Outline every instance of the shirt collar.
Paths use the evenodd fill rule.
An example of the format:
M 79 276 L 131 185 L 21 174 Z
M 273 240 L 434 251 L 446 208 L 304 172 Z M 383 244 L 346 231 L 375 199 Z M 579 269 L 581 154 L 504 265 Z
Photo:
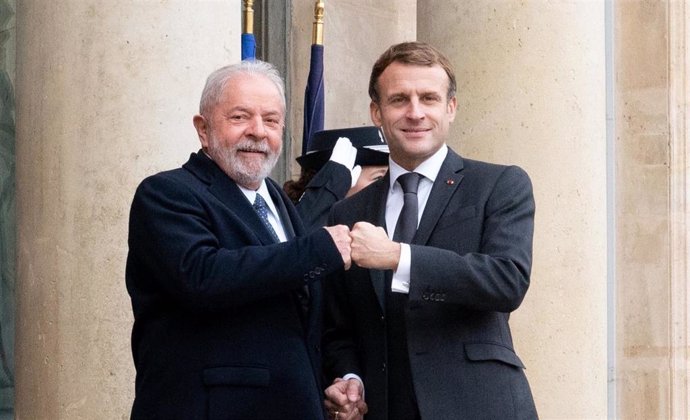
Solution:
M 268 189 L 266 185 L 265 180 L 262 180 L 260 187 L 256 190 L 248 189 L 238 184 L 237 185 L 250 202 L 250 203 L 254 204 L 257 192 L 261 195 L 267 203 L 269 207 L 273 211 L 275 211 Z
M 433 183 L 434 182 L 447 155 L 448 151 L 448 147 L 444 144 L 441 148 L 412 171 L 422 175 Z M 392 189 L 396 183 L 397 178 L 401 175 L 408 172 L 408 171 L 400 166 L 389 157 L 390 187 Z

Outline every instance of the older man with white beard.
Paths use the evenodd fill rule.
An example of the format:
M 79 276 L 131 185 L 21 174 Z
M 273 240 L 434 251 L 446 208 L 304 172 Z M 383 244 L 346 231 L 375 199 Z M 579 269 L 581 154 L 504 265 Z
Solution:
M 276 183 L 267 177 L 281 152 L 285 113 L 284 83 L 277 71 L 269 63 L 253 60 L 222 68 L 210 75 L 201 96 L 200 113 L 192 118 L 202 146 L 181 168 L 150 176 L 139 185 L 131 207 L 126 282 L 134 313 L 132 352 L 137 373 L 132 418 L 189 419 L 322 419 L 319 349 L 321 278 L 350 267 L 350 234 L 346 226 L 325 227 L 307 235 L 291 202 Z

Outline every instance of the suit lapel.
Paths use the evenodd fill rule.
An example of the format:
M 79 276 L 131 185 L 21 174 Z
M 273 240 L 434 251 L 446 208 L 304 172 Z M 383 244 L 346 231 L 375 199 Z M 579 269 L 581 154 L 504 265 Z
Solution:
M 263 223 L 247 198 L 235 183 L 229 179 L 218 179 L 209 187 L 209 191 L 221 201 L 230 209 L 235 211 L 244 223 L 253 233 L 261 244 L 265 245 L 274 244 L 275 242 L 272 235 L 263 224 Z
M 187 163 L 183 166 L 202 181 L 208 185 L 208 191 L 226 206 L 229 212 L 234 213 L 246 228 L 248 235 L 252 236 L 256 242 L 265 245 L 275 243 L 270 233 L 265 227 L 254 210 L 252 205 L 233 180 L 222 171 L 219 166 L 201 151 L 192 155 Z
M 279 218 L 288 241 L 292 239 L 296 236 L 296 233 L 293 219 L 290 214 L 286 206 L 284 198 L 278 189 L 278 187 L 267 177 L 266 182 L 271 198 L 277 209 Z
M 463 178 L 462 174 L 463 164 L 461 157 L 449 148 L 448 154 L 441 167 L 433 186 L 417 231 L 413 240 L 413 244 L 422 244 L 426 243 L 443 213 L 446 209 L 451 198 L 456 191 Z M 390 183 L 389 178 L 390 174 L 388 172 L 385 177 L 374 185 L 365 212 L 366 218 L 361 218 L 377 226 L 382 226 L 386 230 L 385 214 L 388 190 Z M 368 270 L 372 284 L 382 311 L 385 312 L 385 302 L 387 278 L 391 275 L 391 271 L 375 270 Z
M 449 149 L 448 154 L 441 167 L 435 181 L 425 207 L 418 229 L 412 242 L 414 244 L 425 244 L 428 240 L 443 213 L 447 208 L 451 198 L 459 186 L 463 178 L 461 172 L 463 168 L 462 158 Z

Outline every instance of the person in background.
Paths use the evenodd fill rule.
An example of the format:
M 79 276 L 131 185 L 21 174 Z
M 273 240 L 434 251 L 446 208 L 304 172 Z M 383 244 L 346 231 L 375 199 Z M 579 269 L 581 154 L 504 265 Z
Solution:
M 383 177 L 388 169 L 388 147 L 379 129 L 371 126 L 318 131 L 314 134 L 309 151 L 296 159 L 302 168 L 300 178 L 295 181 L 287 181 L 284 185 L 285 191 L 295 204 L 307 227 L 318 228 L 326 225 L 329 211 L 334 203 L 359 191 L 371 183 Z
M 319 342 L 320 328 L 321 281 L 325 276 L 350 267 L 349 229 L 344 226 L 325 227 L 306 234 L 296 209 L 277 184 L 267 177 L 281 153 L 285 111 L 284 83 L 274 66 L 258 60 L 249 60 L 217 70 L 208 77 L 201 99 L 199 114 L 192 118 L 202 147 L 182 167 L 148 177 L 138 186 L 131 206 L 126 281 L 133 308 L 132 352 L 136 370 L 135 397 L 131 414 L 132 419 L 323 419 Z
M 424 420 L 537 419 L 537 413 L 522 361 L 515 353 L 508 321 L 525 297 L 530 281 L 535 204 L 530 179 L 522 168 L 481 162 L 461 157 L 446 145 L 457 106 L 455 74 L 448 59 L 434 47 L 421 42 L 406 42 L 389 47 L 373 66 L 369 85 L 371 119 L 382 130 L 390 148 L 389 174 L 353 196 L 334 205 L 328 224 L 344 224 L 351 227 L 353 269 L 335 274 L 325 282 L 325 312 L 323 346 L 325 373 L 332 384 L 326 389 L 326 405 L 331 419 L 345 420 L 364 417 L 368 420 Z

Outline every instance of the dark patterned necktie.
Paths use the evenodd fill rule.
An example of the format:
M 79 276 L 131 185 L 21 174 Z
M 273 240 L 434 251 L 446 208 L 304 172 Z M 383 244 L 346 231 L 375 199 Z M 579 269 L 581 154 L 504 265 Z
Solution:
M 407 243 L 411 243 L 417 229 L 418 217 L 418 208 L 417 189 L 422 176 L 418 173 L 410 172 L 402 175 L 397 178 L 397 182 L 401 185 L 403 192 L 403 206 L 396 225 L 394 232 L 393 240 L 397 242 Z
M 255 199 L 253 206 L 254 210 L 256 211 L 264 225 L 270 233 L 273 238 L 276 242 L 280 242 L 280 241 L 274 229 L 270 223 L 268 219 L 268 210 L 267 204 L 261 195 L 257 193 Z

